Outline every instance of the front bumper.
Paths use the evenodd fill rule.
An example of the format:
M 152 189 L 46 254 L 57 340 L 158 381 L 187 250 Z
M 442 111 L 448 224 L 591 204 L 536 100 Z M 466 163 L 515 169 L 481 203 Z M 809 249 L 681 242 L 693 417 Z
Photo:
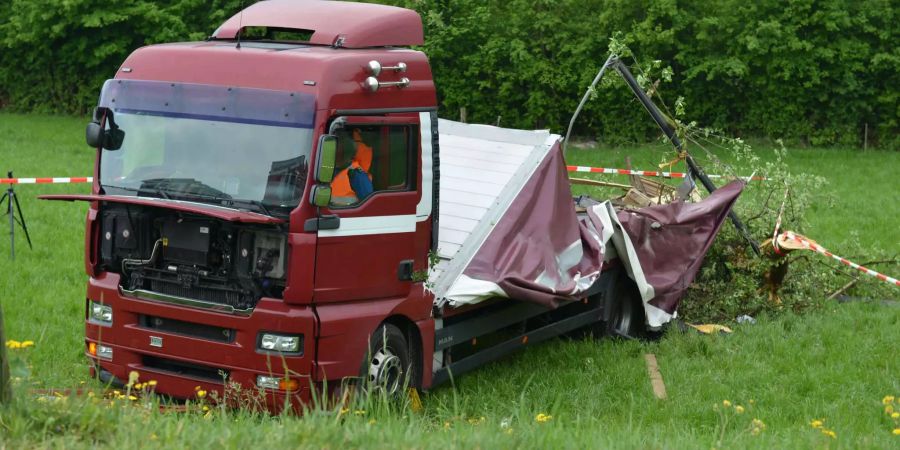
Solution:
M 126 297 L 118 290 L 119 275 L 105 272 L 89 282 L 88 299 L 109 305 L 114 309 L 112 326 L 101 325 L 86 318 L 85 354 L 91 359 L 95 375 L 121 382 L 129 379 L 129 372 L 139 372 L 141 382 L 156 380 L 156 392 L 179 399 L 190 399 L 196 397 L 197 385 L 217 399 L 226 398 L 236 406 L 254 406 L 261 397 L 270 411 L 279 412 L 286 403 L 298 408 L 309 401 L 313 368 L 316 318 L 309 307 L 287 305 L 279 299 L 263 298 L 248 317 Z M 256 349 L 260 331 L 304 335 L 302 353 L 288 355 L 266 352 Z M 255 384 L 259 375 L 286 377 L 299 381 L 298 387 L 290 391 L 271 389 L 260 391 Z M 91 343 L 112 347 L 113 355 L 110 360 L 98 358 L 89 352 Z M 177 328 L 161 329 L 148 326 L 148 321 L 154 318 L 180 323 Z M 210 336 L 210 330 L 222 330 L 223 336 Z M 196 323 L 197 333 L 190 327 Z M 240 404 L 245 397 L 249 404 Z

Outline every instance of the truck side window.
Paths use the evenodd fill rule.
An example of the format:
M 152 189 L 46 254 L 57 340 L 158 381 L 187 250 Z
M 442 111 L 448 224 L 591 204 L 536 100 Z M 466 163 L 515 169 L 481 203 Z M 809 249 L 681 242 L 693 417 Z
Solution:
M 381 192 L 410 190 L 413 185 L 411 178 L 411 162 L 415 161 L 413 155 L 417 148 L 415 144 L 418 133 L 417 127 L 412 125 L 350 125 L 337 132 L 338 148 L 336 160 L 336 174 L 331 184 L 332 190 L 331 206 L 336 207 L 350 207 L 362 203 L 369 197 Z

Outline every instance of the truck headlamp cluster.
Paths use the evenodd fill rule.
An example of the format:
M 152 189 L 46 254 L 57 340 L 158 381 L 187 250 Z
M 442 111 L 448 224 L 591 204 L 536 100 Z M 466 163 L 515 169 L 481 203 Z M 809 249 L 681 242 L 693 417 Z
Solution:
M 89 303 L 89 316 L 92 321 L 95 322 L 106 325 L 111 325 L 113 321 L 113 312 L 111 306 L 91 301 Z
M 269 333 L 261 333 L 258 342 L 258 347 L 260 350 L 276 352 L 291 353 L 297 353 L 301 351 L 303 339 L 303 335 L 281 335 Z
M 106 346 L 107 345 L 98 344 L 96 348 L 96 353 L 99 358 L 108 360 L 112 360 L 113 356 L 113 351 L 112 347 Z
M 257 378 L 257 386 L 264 389 L 269 389 L 287 391 L 295 391 L 299 389 L 299 384 L 298 380 L 289 378 L 283 378 L 274 376 L 258 375 Z

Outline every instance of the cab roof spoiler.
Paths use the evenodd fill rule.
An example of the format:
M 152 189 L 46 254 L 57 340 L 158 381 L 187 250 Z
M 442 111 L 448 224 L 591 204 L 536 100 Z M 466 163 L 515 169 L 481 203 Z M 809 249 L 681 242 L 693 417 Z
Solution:
M 292 30 L 312 31 L 312 35 L 307 43 L 352 49 L 396 46 L 400 47 L 420 45 L 424 43 L 423 25 L 419 13 L 408 9 L 376 4 L 310 0 L 267 0 L 251 5 L 224 22 L 210 37 L 215 40 L 237 40 L 243 29 L 250 27 L 265 27 Z

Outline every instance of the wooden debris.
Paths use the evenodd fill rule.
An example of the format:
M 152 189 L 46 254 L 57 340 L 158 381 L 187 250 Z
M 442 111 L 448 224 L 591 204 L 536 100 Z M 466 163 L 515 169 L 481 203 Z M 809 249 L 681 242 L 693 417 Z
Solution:
M 624 184 L 581 178 L 574 178 L 570 177 L 569 179 L 572 184 L 586 185 L 590 186 L 607 187 L 611 187 L 623 189 L 627 190 L 632 188 L 631 186 Z
M 650 379 L 654 394 L 659 400 L 665 400 L 667 397 L 666 389 L 659 369 L 657 360 L 654 354 L 649 353 L 645 354 L 645 358 Z

